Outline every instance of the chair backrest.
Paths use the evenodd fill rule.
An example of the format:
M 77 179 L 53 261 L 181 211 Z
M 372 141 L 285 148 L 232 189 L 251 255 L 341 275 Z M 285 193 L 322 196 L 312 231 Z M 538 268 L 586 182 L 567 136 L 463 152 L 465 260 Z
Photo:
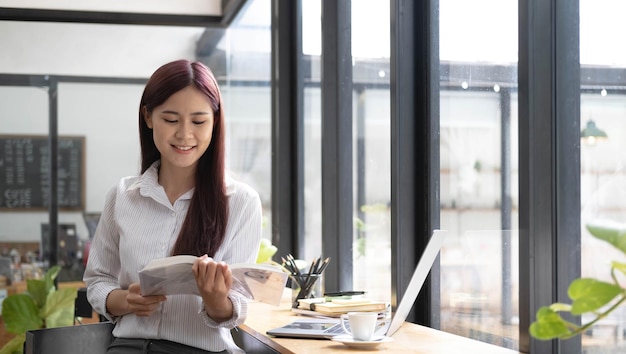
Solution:
M 54 328 L 50 328 L 27 331 L 24 349 L 24 354 L 54 354 L 58 353 L 71 354 L 105 354 L 109 345 L 113 339 L 112 331 L 115 324 L 109 322 L 101 322 L 97 323 Z

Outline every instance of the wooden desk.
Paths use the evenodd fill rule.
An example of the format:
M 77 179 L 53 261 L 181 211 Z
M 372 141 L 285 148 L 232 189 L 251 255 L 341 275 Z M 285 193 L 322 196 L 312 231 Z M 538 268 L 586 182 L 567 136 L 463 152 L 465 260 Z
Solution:
M 272 337 L 264 334 L 269 330 L 286 324 L 298 317 L 290 311 L 290 298 L 277 307 L 257 302 L 250 303 L 247 321 L 239 329 L 280 353 L 316 354 L 330 352 L 345 353 L 371 353 L 373 350 L 355 350 L 340 343 L 329 340 L 283 338 Z M 393 342 L 382 343 L 377 349 L 381 351 L 397 353 L 423 353 L 434 354 L 438 353 L 445 354 L 453 353 L 502 354 L 519 354 L 519 352 L 467 338 L 407 322 L 393 335 Z

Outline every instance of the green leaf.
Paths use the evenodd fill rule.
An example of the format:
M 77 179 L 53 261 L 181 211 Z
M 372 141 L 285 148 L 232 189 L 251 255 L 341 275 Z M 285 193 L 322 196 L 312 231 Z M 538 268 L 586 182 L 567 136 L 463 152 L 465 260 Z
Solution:
M 534 337 L 541 340 L 547 340 L 569 335 L 571 333 L 567 326 L 566 322 L 561 318 L 559 314 L 546 307 L 541 307 L 537 312 L 536 317 L 536 321 L 531 324 L 529 328 L 530 334 Z
M 612 267 L 624 274 L 626 274 L 626 263 L 616 262 L 617 261 L 612 261 L 611 263 Z
M 23 348 L 25 340 L 25 334 L 19 334 L 13 338 L 3 346 L 0 350 L 0 354 L 6 354 L 23 353 Z
M 52 267 L 45 273 L 44 278 L 44 279 L 46 286 L 46 291 L 49 292 L 55 287 L 54 281 L 60 272 L 61 270 L 61 266 L 57 265 L 56 265 Z
M 573 300 L 571 312 L 574 315 L 580 315 L 584 313 L 594 311 L 606 305 L 623 291 L 618 285 L 589 278 L 575 279 L 570 285 L 568 289 L 568 295 Z
M 549 309 L 555 312 L 570 312 L 572 306 L 569 304 L 557 303 L 555 303 L 551 305 L 550 304 Z
M 48 315 L 45 319 L 45 327 L 50 328 L 70 326 L 74 324 L 74 320 L 75 308 L 64 307 L 56 310 Z
M 626 229 L 624 225 L 611 222 L 596 222 L 594 223 L 588 223 L 586 226 L 587 230 L 591 233 L 591 235 L 597 238 L 608 242 L 621 251 L 626 254 Z
M 2 317 L 8 332 L 19 334 L 25 333 L 27 330 L 43 328 L 43 321 L 39 316 L 38 309 L 35 303 L 31 297 L 25 294 L 16 294 L 6 297 L 2 303 Z
M 54 281 L 58 275 L 61 269 L 61 267 L 57 265 L 50 268 L 45 274 L 43 279 L 29 279 L 26 281 L 27 285 L 27 292 L 35 301 L 38 307 L 44 306 L 47 297 L 50 292 L 55 290 L 55 286 Z
M 45 303 L 48 292 L 45 281 L 40 279 L 29 279 L 26 281 L 27 285 L 27 289 L 26 293 L 34 300 L 38 307 L 42 307 Z
M 78 290 L 75 288 L 63 288 L 50 293 L 47 298 L 45 305 L 41 310 L 40 316 L 45 319 L 46 327 L 55 327 L 72 325 L 74 317 L 73 314 L 75 302 Z M 68 309 L 71 310 L 68 317 Z

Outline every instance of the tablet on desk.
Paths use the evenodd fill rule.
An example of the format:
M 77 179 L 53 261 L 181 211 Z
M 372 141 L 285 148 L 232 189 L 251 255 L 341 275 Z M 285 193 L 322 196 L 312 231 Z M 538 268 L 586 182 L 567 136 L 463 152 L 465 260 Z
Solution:
M 335 336 L 346 334 L 343 329 L 340 323 L 340 319 L 334 318 L 323 319 L 319 318 L 302 318 L 294 321 L 284 326 L 267 331 L 267 334 L 279 337 L 307 338 L 316 339 L 330 339 Z M 389 320 L 380 320 L 378 322 L 374 337 L 380 337 L 384 336 L 388 327 Z M 347 321 L 344 325 L 348 326 Z
M 391 320 L 380 320 L 374 336 L 392 336 L 405 321 L 409 312 L 413 305 L 440 250 L 443 243 L 444 231 L 435 230 L 427 245 L 418 263 L 403 297 L 396 311 L 393 315 Z M 267 334 L 280 337 L 331 339 L 335 336 L 345 334 L 338 319 L 335 318 L 323 319 L 309 318 L 311 319 L 298 319 L 286 325 L 267 331 Z

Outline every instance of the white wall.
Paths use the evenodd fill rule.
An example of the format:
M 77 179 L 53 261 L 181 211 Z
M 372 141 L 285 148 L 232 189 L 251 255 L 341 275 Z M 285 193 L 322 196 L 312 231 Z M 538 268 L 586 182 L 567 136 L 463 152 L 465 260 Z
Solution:
M 131 1 L 123 0 L 92 1 L 62 0 L 0 0 L 0 7 L 32 9 L 70 10 L 79 11 L 127 12 L 132 13 L 173 14 L 206 15 L 220 16 L 222 12 L 221 0 L 178 0 L 174 1 L 160 0 L 135 0 Z
M 196 27 L 149 26 L 61 23 L 0 21 L 0 41 L 3 53 L 0 57 L 0 73 L 86 76 L 147 78 L 158 67 L 166 62 L 181 58 L 194 59 L 196 42 L 205 29 Z

